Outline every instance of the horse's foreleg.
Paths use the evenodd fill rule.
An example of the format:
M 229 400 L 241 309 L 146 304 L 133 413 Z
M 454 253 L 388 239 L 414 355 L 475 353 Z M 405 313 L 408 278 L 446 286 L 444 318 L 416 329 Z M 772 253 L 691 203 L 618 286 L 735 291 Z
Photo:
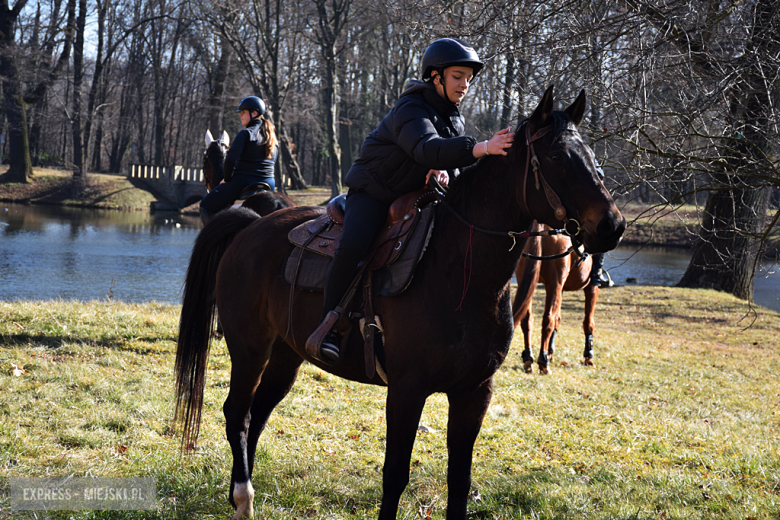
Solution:
M 533 359 L 531 352 L 531 331 L 533 323 L 533 318 L 531 310 L 531 304 L 530 301 L 526 307 L 525 312 L 519 319 L 520 326 L 523 334 L 524 344 L 524 349 L 522 352 L 522 357 L 525 373 L 532 373 Z
M 561 317 L 560 311 L 562 302 L 562 292 L 563 286 L 562 283 L 550 287 L 546 286 L 546 296 L 545 309 L 542 322 L 541 344 L 539 357 L 537 361 L 540 374 L 549 374 L 549 365 L 553 360 L 552 351 L 549 347 L 554 340 L 554 336 L 560 323 Z
M 471 470 L 474 444 L 481 428 L 482 422 L 492 396 L 492 377 L 475 390 L 467 393 L 448 394 L 449 406 L 447 441 L 449 457 L 448 464 L 448 493 L 447 520 L 465 520 L 467 511 L 467 501 L 471 483 Z
M 386 451 L 383 472 L 383 494 L 379 520 L 395 520 L 400 498 L 409 481 L 409 464 L 419 421 L 427 396 L 415 390 L 414 386 L 406 382 L 400 382 L 389 387 L 388 391 L 386 408 L 387 422 L 387 434 Z
M 584 289 L 585 297 L 585 314 L 583 322 L 583 329 L 585 337 L 585 346 L 583 354 L 583 364 L 587 366 L 593 366 L 593 335 L 595 327 L 595 307 L 600 291 L 599 286 L 590 284 Z

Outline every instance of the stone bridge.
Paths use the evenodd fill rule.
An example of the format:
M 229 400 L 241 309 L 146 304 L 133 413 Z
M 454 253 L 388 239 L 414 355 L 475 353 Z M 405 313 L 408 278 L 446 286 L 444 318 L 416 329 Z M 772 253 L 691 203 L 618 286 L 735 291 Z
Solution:
M 207 193 L 203 180 L 203 168 L 198 168 L 178 166 L 158 166 L 131 164 L 126 178 L 137 188 L 151 192 L 157 199 L 151 203 L 151 211 L 177 211 L 199 201 Z

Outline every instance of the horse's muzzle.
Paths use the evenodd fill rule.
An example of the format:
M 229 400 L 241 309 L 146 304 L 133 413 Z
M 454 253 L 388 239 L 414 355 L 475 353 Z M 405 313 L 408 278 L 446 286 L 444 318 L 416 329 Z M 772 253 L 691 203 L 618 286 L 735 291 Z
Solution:
M 612 211 L 608 211 L 603 219 L 599 223 L 596 228 L 595 244 L 596 248 L 588 247 L 589 252 L 596 253 L 609 251 L 615 249 L 619 243 L 626 228 L 626 219 L 618 212 L 617 214 Z

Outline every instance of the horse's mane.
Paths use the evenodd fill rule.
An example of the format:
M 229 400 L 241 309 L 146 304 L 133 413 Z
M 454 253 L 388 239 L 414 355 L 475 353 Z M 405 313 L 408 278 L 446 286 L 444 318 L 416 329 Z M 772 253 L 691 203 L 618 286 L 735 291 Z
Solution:
M 492 181 L 495 176 L 485 177 L 481 176 L 479 172 L 484 164 L 484 158 L 480 158 L 477 162 L 463 170 L 457 178 L 451 180 L 447 194 L 447 200 L 452 204 L 457 204 L 474 192 L 475 183 Z M 552 138 L 554 142 L 561 138 L 564 133 L 570 126 L 571 120 L 567 113 L 560 111 L 553 111 L 551 115 L 552 127 Z M 521 150 L 525 150 L 524 137 L 525 125 L 530 119 L 526 118 L 521 120 L 515 130 L 515 141 L 507 156 L 514 162 L 525 158 L 518 155 Z

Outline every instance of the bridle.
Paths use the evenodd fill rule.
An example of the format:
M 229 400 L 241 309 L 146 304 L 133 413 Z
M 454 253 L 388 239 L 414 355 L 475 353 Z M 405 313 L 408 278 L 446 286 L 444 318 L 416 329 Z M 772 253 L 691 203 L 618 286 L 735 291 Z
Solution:
M 531 214 L 527 204 L 527 197 L 526 193 L 529 173 L 529 164 L 533 170 L 536 189 L 540 190 L 543 186 L 546 199 L 552 208 L 557 219 L 564 222 L 564 228 L 539 231 L 534 232 L 530 231 L 519 232 L 513 231 L 498 231 L 490 230 L 476 226 L 470 223 L 449 204 L 444 197 L 445 190 L 433 176 L 430 180 L 441 196 L 441 202 L 464 224 L 472 229 L 484 234 L 499 236 L 510 236 L 514 242 L 508 251 L 513 251 L 516 244 L 516 239 L 540 236 L 564 235 L 569 237 L 572 243 L 566 251 L 558 254 L 546 256 L 538 256 L 523 252 L 521 256 L 534 260 L 551 260 L 566 257 L 573 251 L 577 253 L 580 258 L 577 263 L 578 266 L 589 254 L 583 250 L 579 250 L 582 243 L 577 237 L 583 229 L 577 220 L 572 218 L 567 218 L 567 213 L 559 197 L 546 180 L 540 168 L 540 164 L 534 149 L 533 143 L 546 135 L 550 131 L 551 126 L 540 129 L 531 137 L 530 132 L 530 125 L 526 122 L 524 128 L 527 152 L 523 177 L 523 210 L 529 215 Z M 569 231 L 573 227 L 574 232 Z

